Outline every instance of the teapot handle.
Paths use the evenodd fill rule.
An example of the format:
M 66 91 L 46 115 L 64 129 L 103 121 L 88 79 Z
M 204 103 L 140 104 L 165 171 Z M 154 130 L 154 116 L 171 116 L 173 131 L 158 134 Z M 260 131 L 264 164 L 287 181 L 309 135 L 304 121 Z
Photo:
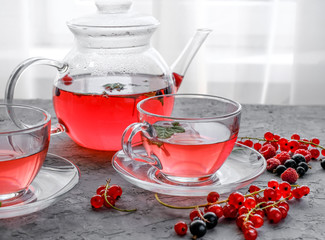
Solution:
M 63 73 L 67 71 L 69 67 L 67 63 L 60 62 L 55 60 L 43 58 L 38 58 L 34 57 L 36 58 L 31 58 L 27 59 L 18 65 L 13 71 L 11 75 L 8 80 L 5 93 L 5 97 L 4 102 L 7 103 L 11 104 L 13 103 L 14 91 L 16 84 L 18 80 L 22 74 L 29 66 L 36 65 L 46 65 L 54 67 L 60 72 L 58 73 Z M 51 127 L 51 135 L 57 134 L 62 132 L 66 130 L 65 129 L 63 125 L 58 123 L 59 124 L 53 125 Z M 19 121 L 17 119 L 14 114 L 14 113 L 9 111 L 10 116 L 14 122 L 18 127 L 23 127 L 23 124 Z

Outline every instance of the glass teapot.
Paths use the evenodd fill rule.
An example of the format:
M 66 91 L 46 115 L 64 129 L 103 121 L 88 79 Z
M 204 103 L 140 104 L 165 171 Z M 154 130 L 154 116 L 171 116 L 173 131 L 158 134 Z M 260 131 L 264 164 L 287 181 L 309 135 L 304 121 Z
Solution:
M 14 70 L 8 81 L 4 100 L 9 103 L 13 102 L 14 89 L 18 79 L 25 69 L 32 65 L 39 64 L 53 66 L 59 71 L 54 83 L 53 94 L 53 105 L 60 125 L 76 143 L 84 147 L 98 150 L 113 151 L 121 149 L 121 137 L 125 128 L 132 123 L 137 121 L 137 113 L 136 106 L 139 101 L 147 97 L 165 94 L 176 93 L 183 79 L 185 73 L 192 59 L 209 33 L 209 29 L 199 29 L 170 69 L 160 55 L 150 44 L 151 37 L 159 23 L 155 18 L 137 13 L 130 10 L 132 2 L 125 0 L 95 0 L 98 10 L 96 14 L 72 20 L 66 24 L 75 36 L 75 45 L 62 62 L 43 58 L 33 58 L 25 60 Z

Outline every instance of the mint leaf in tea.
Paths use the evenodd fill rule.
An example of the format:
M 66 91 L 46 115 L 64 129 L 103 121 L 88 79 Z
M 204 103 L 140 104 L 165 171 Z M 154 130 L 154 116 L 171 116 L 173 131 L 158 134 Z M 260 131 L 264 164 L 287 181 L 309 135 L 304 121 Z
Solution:
M 169 138 L 176 133 L 184 133 L 185 131 L 185 129 L 179 125 L 179 122 L 173 122 L 172 125 L 172 127 L 168 126 L 154 125 L 153 126 L 155 129 L 157 133 L 157 137 L 161 139 L 165 139 Z

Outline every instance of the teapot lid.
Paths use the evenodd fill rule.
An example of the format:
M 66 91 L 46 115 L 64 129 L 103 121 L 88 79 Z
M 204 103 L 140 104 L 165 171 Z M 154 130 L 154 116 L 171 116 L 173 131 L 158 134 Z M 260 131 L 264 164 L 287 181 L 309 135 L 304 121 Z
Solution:
M 132 4 L 132 0 L 95 0 L 98 11 L 94 14 L 72 20 L 68 22 L 68 26 L 81 27 L 100 27 L 104 28 L 111 27 L 113 28 L 118 27 L 153 27 L 159 24 L 158 20 L 151 16 L 141 14 L 130 10 Z

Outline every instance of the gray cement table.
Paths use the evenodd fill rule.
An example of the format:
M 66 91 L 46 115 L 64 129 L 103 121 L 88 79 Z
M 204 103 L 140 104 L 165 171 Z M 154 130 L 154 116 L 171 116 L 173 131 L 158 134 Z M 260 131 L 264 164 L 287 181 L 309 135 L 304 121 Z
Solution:
M 103 152 L 86 149 L 78 146 L 65 134 L 52 137 L 49 152 L 62 156 L 73 162 L 80 168 L 81 174 L 80 183 L 61 200 L 53 205 L 41 211 L 29 215 L 4 220 L 0 220 L 0 239 L 62 239 L 87 239 L 91 240 L 98 239 L 191 239 L 190 234 L 182 238 L 175 235 L 173 227 L 178 220 L 188 221 L 189 210 L 176 210 L 167 208 L 159 204 L 155 199 L 153 193 L 134 186 L 121 178 L 114 170 L 111 165 L 111 158 L 114 152 Z M 307 198 L 290 202 L 290 212 L 285 220 L 276 225 L 266 224 L 258 230 L 259 239 L 325 239 L 325 196 L 324 187 L 325 171 L 320 166 L 318 162 L 311 162 L 313 168 L 302 178 L 298 180 L 299 185 L 306 184 L 310 186 L 311 192 Z M 286 137 L 290 137 L 292 133 L 298 133 L 307 138 L 318 137 L 323 145 L 325 142 L 325 107 L 317 106 L 312 107 L 302 106 L 282 106 L 244 105 L 243 109 L 240 136 L 262 136 L 267 129 Z M 119 183 L 123 188 L 123 206 L 132 207 L 137 207 L 138 211 L 134 213 L 126 213 L 105 209 L 97 211 L 92 210 L 89 200 L 99 184 L 103 184 L 107 178 L 112 178 L 112 183 Z M 203 239 L 244 239 L 234 222 L 222 219 L 216 228 L 207 232 Z M 51 112 L 52 116 L 55 116 L 50 101 L 40 100 L 18 101 L 17 102 L 38 106 Z M 167 202 L 176 204 L 181 202 L 187 203 L 204 202 L 204 198 L 194 199 L 166 196 L 160 197 Z M 268 180 L 275 177 L 266 171 L 254 184 L 265 186 Z M 248 190 L 244 188 L 242 192 Z

